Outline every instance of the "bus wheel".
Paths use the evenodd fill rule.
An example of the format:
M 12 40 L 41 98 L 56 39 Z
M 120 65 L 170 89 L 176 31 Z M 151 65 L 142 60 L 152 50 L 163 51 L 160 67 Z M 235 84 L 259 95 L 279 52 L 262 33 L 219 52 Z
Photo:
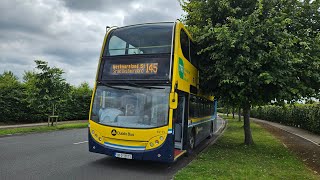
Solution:
M 188 143 L 187 156 L 191 155 L 195 147 L 195 133 L 194 128 L 189 135 L 188 139 Z

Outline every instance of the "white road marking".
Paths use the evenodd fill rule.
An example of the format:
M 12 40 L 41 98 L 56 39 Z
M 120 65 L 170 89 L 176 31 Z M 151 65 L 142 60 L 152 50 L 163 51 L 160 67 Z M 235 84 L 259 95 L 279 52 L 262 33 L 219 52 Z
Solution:
M 81 142 L 73 143 L 74 145 L 86 143 L 89 141 L 83 141 Z

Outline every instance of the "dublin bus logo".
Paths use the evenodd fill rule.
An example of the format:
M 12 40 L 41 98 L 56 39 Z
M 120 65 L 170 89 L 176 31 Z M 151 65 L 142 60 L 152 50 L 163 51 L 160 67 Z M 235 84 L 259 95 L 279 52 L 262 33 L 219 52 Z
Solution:
M 114 128 L 111 132 L 111 133 L 114 137 L 117 133 L 117 132 Z

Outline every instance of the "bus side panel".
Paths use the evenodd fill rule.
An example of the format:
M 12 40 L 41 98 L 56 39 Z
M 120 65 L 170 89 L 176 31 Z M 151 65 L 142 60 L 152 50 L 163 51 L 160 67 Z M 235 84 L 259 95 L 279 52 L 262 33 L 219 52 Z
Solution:
M 213 122 L 213 120 L 212 120 L 205 122 L 197 124 L 198 125 L 190 126 L 188 129 L 188 133 L 191 133 L 192 129 L 193 127 L 196 133 L 195 138 L 195 143 L 196 147 L 198 145 L 205 139 L 210 135 L 210 129 Z
M 173 142 L 173 136 L 172 134 L 168 134 L 166 139 L 163 145 L 156 149 L 151 150 L 147 151 L 125 151 L 116 149 L 112 149 L 104 146 L 101 144 L 96 142 L 92 136 L 91 137 L 90 128 L 88 133 L 89 137 L 88 136 L 89 143 L 89 151 L 92 152 L 108 155 L 114 157 L 116 152 L 121 153 L 132 154 L 133 159 L 138 160 L 147 160 L 163 162 L 173 162 L 174 158 L 173 149 L 174 151 Z

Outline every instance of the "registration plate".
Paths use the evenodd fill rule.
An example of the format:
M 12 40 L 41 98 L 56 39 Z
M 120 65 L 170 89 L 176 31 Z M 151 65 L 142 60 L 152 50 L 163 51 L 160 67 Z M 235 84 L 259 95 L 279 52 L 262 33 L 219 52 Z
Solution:
M 119 153 L 115 153 L 115 157 L 127 159 L 132 159 L 132 154 Z

